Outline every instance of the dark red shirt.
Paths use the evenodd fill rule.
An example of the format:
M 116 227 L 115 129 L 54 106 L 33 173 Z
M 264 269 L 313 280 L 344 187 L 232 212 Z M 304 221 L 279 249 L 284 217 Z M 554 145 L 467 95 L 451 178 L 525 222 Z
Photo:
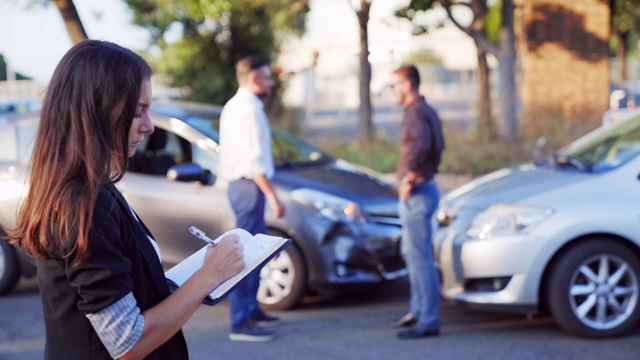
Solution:
M 406 175 L 409 170 L 413 171 L 419 174 L 419 178 L 426 180 L 431 180 L 437 172 L 441 157 L 441 153 L 445 146 L 440 119 L 434 109 L 426 103 L 424 97 L 420 96 L 418 99 L 405 107 L 404 118 L 401 125 L 400 154 L 398 166 L 396 173 L 399 181 Z

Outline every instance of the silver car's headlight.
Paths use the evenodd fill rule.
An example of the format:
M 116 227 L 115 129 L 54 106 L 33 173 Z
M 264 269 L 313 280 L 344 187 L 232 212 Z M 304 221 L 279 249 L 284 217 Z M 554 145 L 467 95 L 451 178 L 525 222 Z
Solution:
M 356 203 L 347 199 L 329 194 L 321 191 L 306 188 L 302 188 L 291 191 L 291 197 L 295 200 L 304 205 L 312 208 L 321 215 L 334 221 L 353 222 L 364 222 L 365 219 L 360 210 L 360 206 Z
M 553 214 L 553 209 L 542 207 L 522 206 L 516 205 L 499 204 L 493 205 L 479 214 L 474 218 L 470 227 L 466 234 L 471 237 L 477 239 L 486 239 L 497 236 L 511 235 L 526 231 L 532 226 L 541 222 Z

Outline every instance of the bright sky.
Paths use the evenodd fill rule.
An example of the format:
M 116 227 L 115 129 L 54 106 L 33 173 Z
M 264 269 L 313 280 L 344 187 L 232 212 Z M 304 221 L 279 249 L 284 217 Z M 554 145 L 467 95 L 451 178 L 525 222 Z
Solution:
M 64 54 L 72 45 L 61 17 L 55 5 L 29 7 L 29 0 L 0 0 L 0 50 L 14 71 L 33 77 L 37 81 L 45 83 L 49 80 L 57 63 Z M 145 49 L 148 41 L 148 34 L 144 29 L 130 25 L 130 13 L 125 3 L 119 0 L 83 0 L 74 1 L 88 35 L 92 38 L 112 41 L 133 49 Z
M 29 6 L 30 0 L 0 0 L 0 50 L 13 70 L 32 77 L 40 82 L 48 82 L 58 61 L 72 45 L 61 17 L 55 5 L 41 6 Z M 135 50 L 146 49 L 148 44 L 148 33 L 144 29 L 131 25 L 131 12 L 122 0 L 76 0 L 75 4 L 86 31 L 90 38 L 112 41 Z M 308 19 L 308 37 L 317 41 L 328 39 L 335 41 L 357 41 L 356 19 L 348 5 L 348 0 L 311 0 L 311 12 Z M 408 0 L 376 0 L 372 9 L 372 22 L 382 21 L 400 4 L 407 3 Z M 377 31 L 373 28 L 372 36 L 388 36 L 388 31 Z
M 30 0 L 0 0 L 0 52 L 13 70 L 34 78 L 38 82 L 44 83 L 48 82 L 58 61 L 72 45 L 61 17 L 55 5 L 49 4 L 48 8 L 39 5 L 29 7 Z M 136 50 L 146 49 L 148 44 L 148 34 L 146 30 L 131 24 L 131 12 L 123 0 L 75 0 L 75 4 L 85 28 L 90 38 L 112 41 L 129 48 Z M 313 42 L 357 42 L 357 21 L 348 4 L 349 0 L 310 0 L 311 11 L 307 20 L 308 34 L 304 37 Z M 396 41 L 399 29 L 388 26 L 389 22 L 399 21 L 392 16 L 394 10 L 410 0 L 376 0 L 373 4 L 370 23 L 370 40 L 387 41 Z M 401 33 L 407 34 L 409 30 L 405 29 Z

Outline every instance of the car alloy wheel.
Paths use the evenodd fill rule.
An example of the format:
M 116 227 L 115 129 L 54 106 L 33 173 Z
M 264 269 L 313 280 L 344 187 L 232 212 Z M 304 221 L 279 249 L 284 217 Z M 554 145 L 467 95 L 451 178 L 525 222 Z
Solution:
M 640 313 L 639 299 L 640 291 L 640 263 L 636 256 L 625 247 L 610 240 L 595 240 L 583 243 L 571 248 L 559 261 L 552 274 L 549 296 L 550 309 L 560 325 L 567 330 L 577 335 L 589 337 L 604 337 L 617 335 L 626 331 L 637 323 Z
M 263 308 L 267 310 L 284 310 L 295 306 L 306 292 L 306 267 L 299 250 L 296 245 L 292 243 L 287 247 L 271 261 L 262 268 L 260 274 L 260 284 L 257 297 Z

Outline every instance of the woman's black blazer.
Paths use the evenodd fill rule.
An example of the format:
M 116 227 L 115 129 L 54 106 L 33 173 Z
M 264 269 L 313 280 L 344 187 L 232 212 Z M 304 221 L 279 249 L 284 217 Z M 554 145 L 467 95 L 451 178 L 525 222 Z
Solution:
M 118 301 L 128 293 L 132 292 L 142 313 L 170 295 L 161 263 L 148 237 L 148 230 L 141 221 L 136 220 L 122 195 L 113 185 L 100 188 L 94 211 L 86 255 L 83 261 L 77 264 L 75 255 L 63 257 L 69 253 L 69 244 L 58 241 L 62 245 L 50 251 L 51 259 L 37 261 L 39 284 L 45 320 L 46 338 L 45 359 L 85 359 L 89 360 L 112 359 L 84 314 L 98 311 Z M 167 342 L 147 357 L 147 359 L 188 359 L 187 344 L 180 330 Z

